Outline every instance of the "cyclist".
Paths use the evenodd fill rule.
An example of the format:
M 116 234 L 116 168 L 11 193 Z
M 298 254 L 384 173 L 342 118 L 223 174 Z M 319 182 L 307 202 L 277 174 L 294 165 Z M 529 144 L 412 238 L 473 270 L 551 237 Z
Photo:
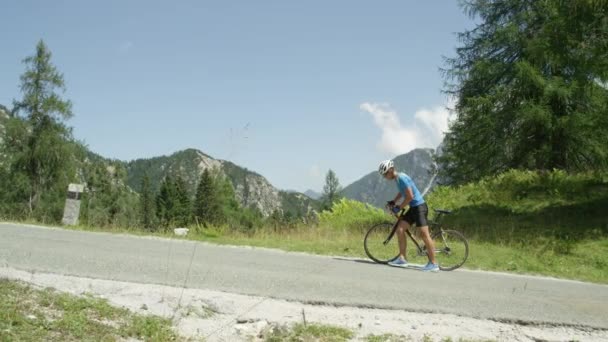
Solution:
M 386 160 L 381 163 L 379 167 L 379 173 L 386 179 L 395 181 L 399 191 L 396 197 L 388 203 L 393 213 L 397 214 L 401 213 L 399 224 L 397 231 L 399 246 L 399 255 L 388 263 L 389 265 L 402 267 L 406 267 L 408 263 L 405 257 L 406 253 L 407 241 L 404 233 L 415 223 L 420 230 L 422 238 L 425 244 L 428 255 L 429 261 L 426 266 L 421 270 L 426 271 L 435 272 L 440 271 L 435 259 L 434 244 L 430 236 L 427 220 L 428 212 L 428 208 L 421 194 L 411 178 L 406 173 L 398 173 L 392 160 Z M 409 209 L 403 215 L 402 210 L 409 205 Z M 405 198 L 401 204 L 396 204 L 401 198 Z

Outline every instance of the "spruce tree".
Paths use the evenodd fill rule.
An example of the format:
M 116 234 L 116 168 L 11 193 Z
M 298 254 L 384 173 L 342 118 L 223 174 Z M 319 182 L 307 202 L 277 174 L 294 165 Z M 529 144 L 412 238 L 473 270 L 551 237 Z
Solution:
M 175 186 L 173 203 L 174 203 L 172 214 L 173 221 L 180 226 L 186 226 L 190 224 L 191 220 L 192 204 L 190 198 L 189 192 L 185 180 L 181 176 L 177 176 L 174 183 Z
M 172 179 L 168 174 L 161 184 L 159 192 L 156 198 L 156 207 L 157 209 L 156 214 L 159 221 L 160 225 L 166 228 L 171 224 L 173 208 L 174 188 L 174 184 Z
M 144 173 L 144 175 L 142 178 L 140 194 L 140 217 L 141 223 L 145 229 L 152 229 L 153 225 L 154 208 L 154 204 L 150 187 L 150 179 L 147 173 Z
M 197 222 L 206 226 L 216 222 L 219 207 L 217 201 L 216 191 L 212 177 L 208 169 L 205 169 L 202 173 L 198 185 L 193 208 L 195 219 L 196 217 Z

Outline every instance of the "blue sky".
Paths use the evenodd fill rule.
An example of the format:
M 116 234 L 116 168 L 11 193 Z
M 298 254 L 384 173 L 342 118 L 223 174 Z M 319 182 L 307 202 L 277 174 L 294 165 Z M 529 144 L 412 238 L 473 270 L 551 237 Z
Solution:
M 344 186 L 375 169 L 380 161 L 416 147 L 435 147 L 447 125 L 446 97 L 441 92 L 443 81 L 439 72 L 444 56 L 452 56 L 457 45 L 456 33 L 472 26 L 472 21 L 463 14 L 456 1 L 261 1 L 158 1 L 154 0 L 70 1 L 38 1 L 20 0 L 1 3 L 0 104 L 10 105 L 13 98 L 19 98 L 19 75 L 23 72 L 22 58 L 33 53 L 36 42 L 42 37 L 53 53 L 53 61 L 65 77 L 67 88 L 65 96 L 73 101 L 75 117 L 69 121 L 77 138 L 86 142 L 92 150 L 104 156 L 126 160 L 167 154 L 190 147 L 199 149 L 214 157 L 229 160 L 262 174 L 278 187 L 303 191 L 310 188 L 320 191 L 326 169 L 334 169 Z

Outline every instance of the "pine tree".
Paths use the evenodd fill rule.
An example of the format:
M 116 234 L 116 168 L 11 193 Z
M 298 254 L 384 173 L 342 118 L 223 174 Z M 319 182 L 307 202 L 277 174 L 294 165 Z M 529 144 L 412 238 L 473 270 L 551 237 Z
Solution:
M 235 194 L 234 188 L 230 180 L 217 170 L 211 173 L 217 200 L 215 202 L 217 206 L 212 209 L 217 212 L 216 221 L 218 223 L 225 223 L 231 220 L 240 214 L 240 207 Z
M 326 179 L 325 184 L 323 190 L 324 192 L 322 197 L 323 207 L 326 210 L 330 210 L 333 204 L 341 198 L 340 192 L 342 190 L 337 176 L 334 171 L 330 169 L 326 175 Z
M 181 176 L 177 176 L 175 180 L 174 205 L 172 215 L 173 221 L 180 226 L 184 227 L 190 224 L 191 220 L 192 205 L 189 194 L 186 182 Z
M 27 206 L 31 215 L 40 204 L 42 196 L 46 193 L 57 203 L 47 204 L 47 210 L 51 205 L 56 206 L 51 210 L 58 212 L 61 217 L 62 201 L 67 185 L 75 176 L 75 166 L 73 157 L 75 150 L 70 130 L 64 125 L 64 121 L 72 117 L 71 102 L 60 97 L 56 90 L 65 91 L 63 76 L 51 62 L 51 53 L 42 40 L 37 45 L 35 54 L 24 59 L 26 70 L 21 76 L 21 89 L 23 96 L 20 101 L 15 101 L 14 112 L 18 114 L 25 113 L 25 119 L 29 128 L 29 132 L 21 154 L 16 162 L 16 169 L 23 170 L 29 181 Z M 51 193 L 56 194 L 55 199 Z M 46 212 L 40 214 L 47 216 Z
M 160 225 L 166 228 L 171 224 L 172 219 L 174 192 L 174 183 L 171 177 L 167 175 L 161 184 L 159 192 L 156 198 L 156 207 L 157 209 L 156 214 L 159 221 Z
M 150 179 L 147 173 L 144 173 L 144 175 L 142 178 L 140 196 L 140 215 L 141 223 L 145 229 L 151 229 L 153 226 L 154 208 L 154 204 L 150 187 Z
M 217 219 L 219 206 L 217 200 L 216 191 L 212 177 L 207 168 L 202 173 L 198 185 L 193 208 L 195 219 L 196 217 L 197 222 L 206 226 L 215 223 Z

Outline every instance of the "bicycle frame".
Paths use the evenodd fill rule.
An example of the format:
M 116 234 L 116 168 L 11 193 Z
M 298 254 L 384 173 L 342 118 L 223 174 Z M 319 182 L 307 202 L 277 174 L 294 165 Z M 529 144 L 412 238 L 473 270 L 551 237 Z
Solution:
M 469 245 L 464 235 L 458 231 L 450 229 L 444 229 L 442 222 L 443 216 L 451 213 L 451 210 L 439 209 L 434 209 L 436 214 L 433 220 L 428 222 L 430 239 L 431 238 L 435 247 L 434 252 L 436 256 L 441 255 L 437 261 L 440 265 L 439 268 L 444 271 L 452 271 L 462 266 L 467 260 L 469 253 Z M 373 226 L 367 231 L 364 240 L 364 248 L 367 255 L 376 262 L 382 264 L 390 263 L 390 259 L 386 259 L 388 253 L 392 253 L 387 257 L 391 257 L 395 254 L 389 249 L 383 249 L 381 258 L 376 258 L 369 249 L 383 246 L 388 247 L 389 243 L 393 238 L 403 218 L 399 215 L 392 214 L 397 218 L 391 230 L 391 223 L 380 223 Z M 406 232 L 408 237 L 414 244 L 416 248 L 410 247 L 410 252 L 406 257 L 429 257 L 429 251 L 426 246 L 417 236 L 418 234 L 409 227 Z M 412 259 L 411 261 L 420 261 L 420 259 Z M 394 248 L 391 244 L 390 249 Z
M 399 215 L 394 215 L 397 217 L 397 221 L 394 226 L 387 238 L 383 243 L 385 246 L 391 241 L 395 234 L 399 224 L 402 220 L 402 217 Z M 423 248 L 413 236 L 409 229 L 406 230 L 407 235 L 416 246 L 419 255 L 428 255 L 424 252 Z M 429 234 L 431 234 L 430 230 L 431 226 L 438 226 L 440 230 L 442 230 L 439 221 L 443 214 L 438 212 L 435 222 L 429 222 Z

